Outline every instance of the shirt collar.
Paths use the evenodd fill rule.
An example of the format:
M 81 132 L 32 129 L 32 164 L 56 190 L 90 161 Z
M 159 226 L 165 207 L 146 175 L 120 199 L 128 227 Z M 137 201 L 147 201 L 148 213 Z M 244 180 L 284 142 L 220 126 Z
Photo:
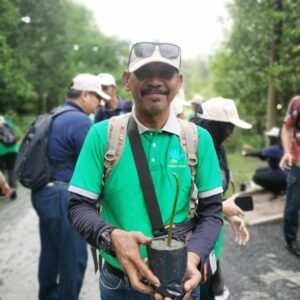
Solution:
M 64 103 L 66 105 L 68 105 L 76 108 L 86 114 L 82 108 L 76 103 L 72 100 L 70 99 L 66 99 Z
M 180 135 L 180 128 L 175 113 L 170 108 L 170 112 L 167 121 L 161 130 L 173 134 Z M 142 134 L 150 129 L 144 126 L 137 118 L 135 112 L 135 105 L 133 105 L 132 112 L 132 114 L 137 124 L 139 134 Z

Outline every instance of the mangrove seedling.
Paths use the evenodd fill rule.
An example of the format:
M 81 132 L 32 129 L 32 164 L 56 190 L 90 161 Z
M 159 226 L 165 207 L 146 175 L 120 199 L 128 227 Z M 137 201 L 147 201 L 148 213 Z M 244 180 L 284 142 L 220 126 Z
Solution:
M 177 175 L 174 171 L 172 174 L 175 178 L 176 182 L 176 189 L 174 201 L 170 218 L 170 222 L 168 230 L 167 246 L 170 247 L 171 247 L 171 243 L 172 239 L 173 231 L 174 218 L 176 210 L 177 203 L 179 191 L 179 180 Z

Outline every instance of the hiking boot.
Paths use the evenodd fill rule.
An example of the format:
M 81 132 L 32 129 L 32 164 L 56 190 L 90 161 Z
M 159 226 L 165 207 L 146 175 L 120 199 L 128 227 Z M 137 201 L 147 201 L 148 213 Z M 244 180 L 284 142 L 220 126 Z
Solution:
M 230 295 L 229 289 L 225 286 L 224 285 L 224 289 L 222 294 L 220 295 L 215 296 L 214 299 L 215 300 L 228 300 Z
M 289 243 L 288 242 L 286 248 L 293 254 L 299 257 L 300 257 L 300 243 L 296 241 L 293 241 Z

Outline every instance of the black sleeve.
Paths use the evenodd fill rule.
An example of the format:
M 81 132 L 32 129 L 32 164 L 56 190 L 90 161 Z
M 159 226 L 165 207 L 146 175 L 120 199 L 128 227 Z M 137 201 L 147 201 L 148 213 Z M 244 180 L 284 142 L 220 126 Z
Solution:
M 68 217 L 70 222 L 86 241 L 93 246 L 98 247 L 99 237 L 103 231 L 114 226 L 106 222 L 100 218 L 98 214 L 95 200 L 70 192 L 71 196 L 69 206 Z
M 247 156 L 252 157 L 256 157 L 262 160 L 266 160 L 266 156 L 264 155 L 262 150 L 258 150 L 260 151 L 254 151 L 248 152 L 244 155 Z
M 222 194 L 218 194 L 212 196 L 198 199 L 197 213 L 196 226 L 191 237 L 188 242 L 188 250 L 195 253 L 199 255 L 202 261 L 206 261 L 209 255 L 213 249 L 221 228 L 223 224 L 222 215 Z

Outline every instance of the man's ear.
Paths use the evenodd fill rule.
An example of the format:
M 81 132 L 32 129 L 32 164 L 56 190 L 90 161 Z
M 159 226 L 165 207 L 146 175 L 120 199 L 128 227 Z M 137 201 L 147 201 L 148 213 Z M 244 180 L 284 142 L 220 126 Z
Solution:
M 183 82 L 183 74 L 178 74 L 177 78 L 178 92 L 179 92 Z
M 85 103 L 86 100 L 87 102 L 89 92 L 84 90 L 83 92 L 82 90 L 81 97 Z
M 122 80 L 124 87 L 126 91 L 130 91 L 129 83 L 130 73 L 128 71 L 124 71 L 122 76 Z

